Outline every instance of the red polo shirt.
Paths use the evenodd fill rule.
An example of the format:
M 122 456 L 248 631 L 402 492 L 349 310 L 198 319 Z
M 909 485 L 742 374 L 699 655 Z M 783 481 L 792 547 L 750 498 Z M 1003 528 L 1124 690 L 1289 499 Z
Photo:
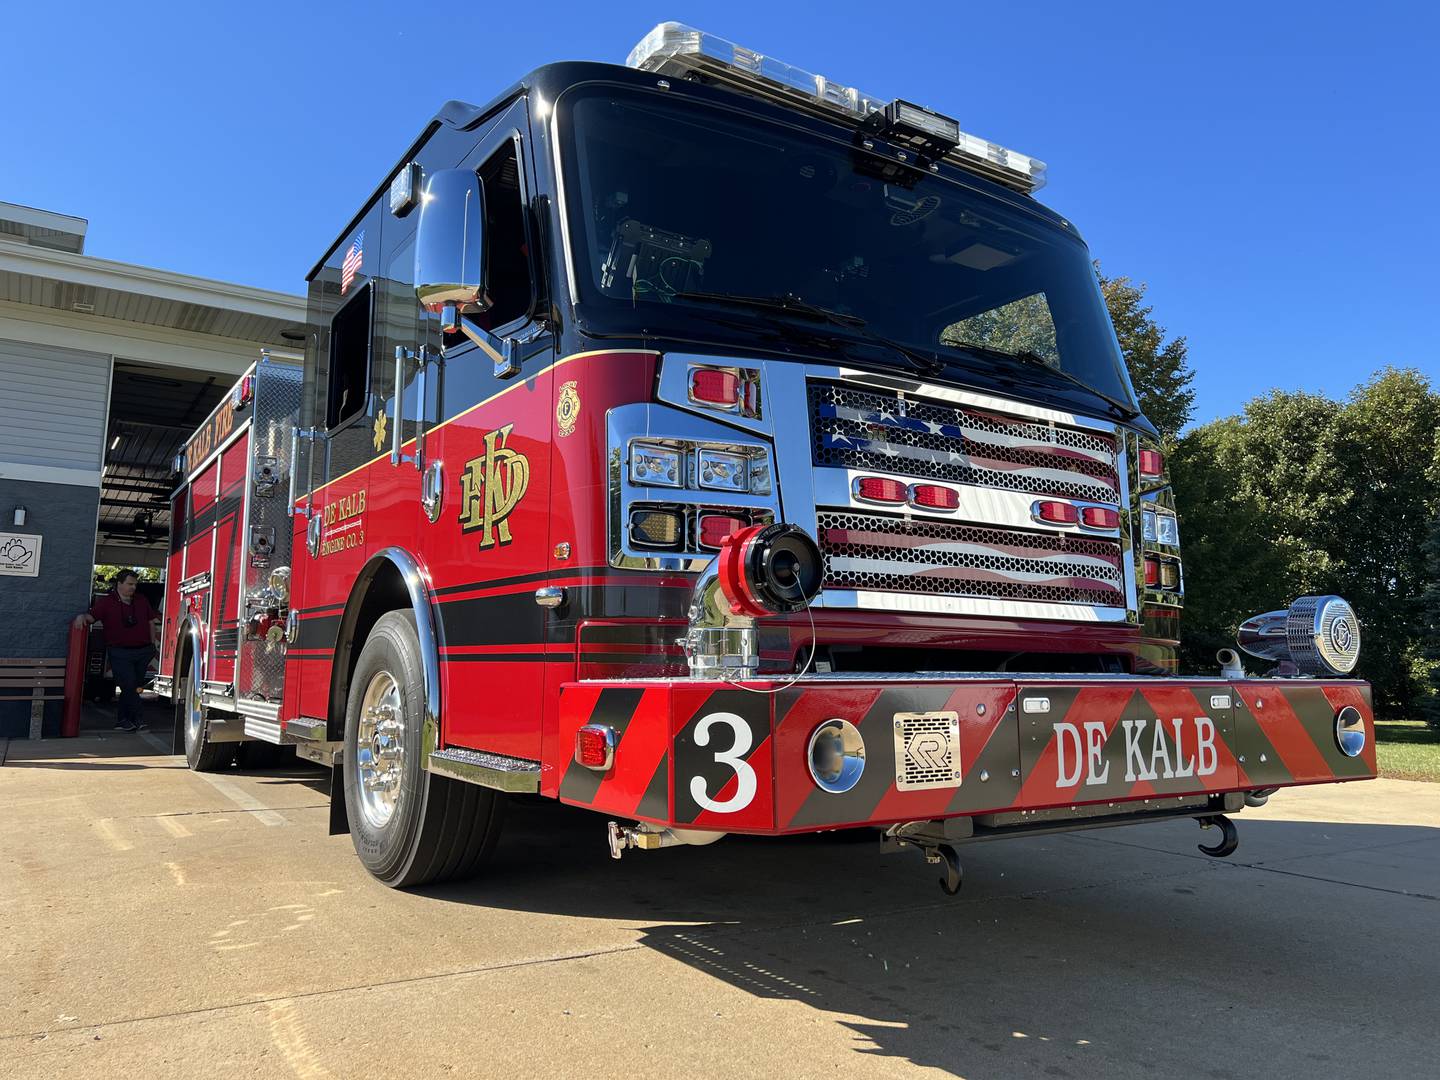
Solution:
M 154 610 L 145 596 L 137 591 L 128 605 L 121 600 L 116 592 L 111 591 L 93 603 L 90 612 L 92 617 L 103 623 L 103 636 L 107 647 L 130 648 L 152 645 L 151 620 L 156 617 Z M 134 625 L 126 625 L 132 619 Z

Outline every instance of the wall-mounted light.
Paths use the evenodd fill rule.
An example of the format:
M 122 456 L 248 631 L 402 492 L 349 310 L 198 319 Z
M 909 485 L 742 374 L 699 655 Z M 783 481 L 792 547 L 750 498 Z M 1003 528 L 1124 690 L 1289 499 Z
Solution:
M 109 450 L 113 452 L 118 446 L 121 440 L 121 435 L 118 431 L 113 437 L 109 445 Z
M 22 505 L 16 505 L 13 511 L 12 519 L 14 527 L 22 527 L 26 525 L 28 512 L 26 507 Z

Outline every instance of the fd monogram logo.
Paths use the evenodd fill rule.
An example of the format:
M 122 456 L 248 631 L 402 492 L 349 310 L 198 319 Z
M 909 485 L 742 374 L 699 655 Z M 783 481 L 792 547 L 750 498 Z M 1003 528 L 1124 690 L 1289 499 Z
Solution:
M 480 549 L 492 547 L 498 541 L 502 545 L 511 543 L 512 537 L 507 519 L 527 491 L 530 472 L 528 458 L 505 445 L 514 425 L 507 425 L 485 435 L 485 455 L 468 461 L 460 479 L 461 491 L 460 525 L 463 532 L 482 530 Z

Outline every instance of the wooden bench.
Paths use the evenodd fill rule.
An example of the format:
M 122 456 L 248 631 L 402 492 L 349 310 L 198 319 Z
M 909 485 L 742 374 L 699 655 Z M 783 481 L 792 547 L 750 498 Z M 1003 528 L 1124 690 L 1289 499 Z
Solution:
M 0 701 L 31 701 L 29 738 L 35 739 L 41 738 L 45 702 L 64 699 L 64 688 L 66 660 L 62 657 L 45 659 L 27 658 L 0 658 Z

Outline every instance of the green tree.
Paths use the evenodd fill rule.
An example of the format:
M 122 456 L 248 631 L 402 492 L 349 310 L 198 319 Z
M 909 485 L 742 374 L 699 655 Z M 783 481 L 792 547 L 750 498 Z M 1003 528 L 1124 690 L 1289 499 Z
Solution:
M 1285 606 L 1299 594 L 1338 593 L 1354 604 L 1364 626 L 1360 673 L 1373 683 L 1377 707 L 1388 715 L 1413 715 L 1429 692 L 1430 665 L 1424 654 L 1427 570 L 1425 543 L 1437 510 L 1436 460 L 1440 397 L 1419 372 L 1386 368 L 1353 391 L 1343 402 L 1308 393 L 1274 391 L 1247 404 L 1242 416 L 1215 421 L 1185 434 L 1170 457 L 1181 519 L 1187 591 L 1184 659 L 1199 670 L 1213 665 L 1213 649 L 1230 643 L 1235 625 L 1247 615 Z
M 1193 417 L 1194 392 L 1191 386 L 1194 376 L 1187 359 L 1188 347 L 1184 336 L 1166 340 L 1167 330 L 1154 321 L 1151 306 L 1143 303 L 1147 284 L 1132 284 L 1128 277 L 1106 278 L 1097 262 L 1095 267 L 1101 290 L 1134 388 L 1143 412 L 1169 442 L 1174 439 Z
M 1433 727 L 1440 728 L 1440 511 L 1432 517 L 1425 549 L 1427 574 L 1425 587 L 1422 594 L 1419 633 L 1419 654 L 1424 667 L 1425 681 L 1420 707 L 1420 715 Z M 1440 484 L 1440 454 L 1437 454 L 1436 475 Z

